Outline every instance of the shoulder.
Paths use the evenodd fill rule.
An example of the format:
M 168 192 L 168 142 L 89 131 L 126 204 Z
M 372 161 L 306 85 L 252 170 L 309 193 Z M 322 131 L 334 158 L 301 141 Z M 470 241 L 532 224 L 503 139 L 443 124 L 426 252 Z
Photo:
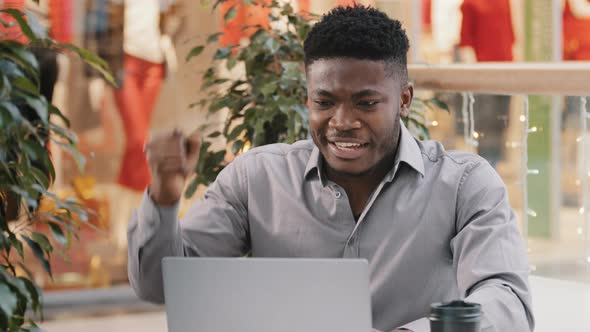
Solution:
M 305 167 L 309 159 L 315 145 L 311 140 L 304 140 L 289 144 L 280 143 L 271 144 L 254 148 L 236 158 L 231 164 L 237 167 L 245 167 L 251 170 L 258 170 L 288 167 L 291 168 Z
M 468 168 L 480 164 L 488 164 L 484 158 L 478 155 L 471 153 L 462 151 L 450 150 L 446 150 L 440 142 L 434 141 L 419 141 L 421 152 L 424 160 L 426 164 L 442 164 L 449 165 L 451 167 L 466 167 Z
M 433 177 L 433 181 L 443 181 L 447 182 L 460 190 L 463 188 L 466 182 L 477 183 L 483 185 L 504 187 L 504 183 L 493 167 L 489 164 L 487 160 L 480 156 L 472 153 L 461 151 L 446 150 L 441 143 L 434 141 L 421 141 L 419 143 L 427 176 Z

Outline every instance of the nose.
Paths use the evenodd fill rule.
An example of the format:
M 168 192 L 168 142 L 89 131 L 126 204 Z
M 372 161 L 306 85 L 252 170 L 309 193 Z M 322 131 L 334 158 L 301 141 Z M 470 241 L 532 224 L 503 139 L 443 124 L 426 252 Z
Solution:
M 348 131 L 361 128 L 361 122 L 356 116 L 354 109 L 349 108 L 342 104 L 335 111 L 329 122 L 329 126 L 339 131 Z

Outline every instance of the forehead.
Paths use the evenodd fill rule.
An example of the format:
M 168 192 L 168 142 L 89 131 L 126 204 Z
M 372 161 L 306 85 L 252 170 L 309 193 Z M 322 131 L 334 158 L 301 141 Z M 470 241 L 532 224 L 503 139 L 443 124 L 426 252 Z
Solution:
M 348 58 L 333 58 L 331 59 L 320 59 L 313 62 L 307 68 L 307 73 L 308 87 L 312 89 L 335 90 L 340 90 L 342 89 L 354 91 L 366 89 L 372 89 L 393 92 L 392 87 L 400 84 L 400 76 L 395 70 L 393 74 L 384 61 L 364 60 Z

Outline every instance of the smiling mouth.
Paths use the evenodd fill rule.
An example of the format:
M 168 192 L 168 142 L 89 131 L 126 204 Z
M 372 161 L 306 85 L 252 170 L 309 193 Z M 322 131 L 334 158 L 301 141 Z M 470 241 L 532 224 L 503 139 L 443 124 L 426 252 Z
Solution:
M 369 144 L 367 143 L 360 143 L 340 142 L 328 142 L 331 144 L 335 145 L 337 148 L 345 150 L 352 150 L 360 148 L 365 146 Z
M 364 153 L 369 145 L 368 143 L 351 142 L 331 141 L 329 139 L 328 143 L 329 149 L 332 154 L 338 158 L 343 159 L 357 159 L 361 157 Z

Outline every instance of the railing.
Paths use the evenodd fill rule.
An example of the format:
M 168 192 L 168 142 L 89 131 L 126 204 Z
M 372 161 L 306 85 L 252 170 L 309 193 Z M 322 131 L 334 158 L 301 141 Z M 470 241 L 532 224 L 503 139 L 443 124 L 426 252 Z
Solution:
M 576 262 L 578 270 L 585 270 L 580 277 L 574 279 L 590 282 L 590 199 L 588 179 L 590 175 L 589 140 L 587 129 L 588 113 L 585 96 L 590 96 L 590 62 L 577 63 L 503 63 L 436 65 L 409 65 L 409 75 L 417 91 L 430 90 L 437 92 L 457 92 L 463 94 L 463 107 L 455 109 L 457 113 L 461 112 L 463 122 L 473 122 L 473 113 L 479 111 L 473 108 L 475 94 L 497 94 L 518 96 L 517 107 L 512 107 L 510 112 L 519 111 L 518 121 L 512 122 L 511 126 L 520 126 L 521 138 L 506 143 L 511 148 L 520 149 L 519 175 L 515 182 L 521 189 L 520 219 L 523 235 L 529 244 L 529 252 L 534 254 L 535 240 L 540 239 L 544 241 L 566 241 L 570 235 L 570 229 L 564 234 L 563 227 L 565 223 L 571 223 L 571 218 L 563 213 L 561 176 L 562 164 L 560 155 L 563 149 L 572 149 L 570 145 L 562 143 L 562 113 L 564 96 L 577 96 L 578 106 L 576 106 L 578 128 L 571 128 L 567 130 L 570 136 L 575 132 L 577 139 L 573 144 L 580 146 L 573 149 L 579 151 L 577 161 L 580 171 L 576 184 L 580 189 L 577 223 L 572 225 L 578 242 L 583 242 L 583 248 L 578 248 Z M 478 133 L 473 131 L 474 124 L 464 123 L 465 132 L 464 137 L 466 144 L 476 151 Z M 535 198 L 545 195 L 550 215 L 539 216 L 538 211 L 529 207 Z M 529 234 L 529 226 L 541 219 L 547 220 L 550 225 L 543 234 Z M 567 279 L 561 272 L 559 259 L 554 264 L 558 267 L 549 276 Z M 545 160 L 545 165 L 538 159 L 544 154 L 549 160 Z M 533 271 L 537 268 L 533 258 L 531 267 Z M 529 193 L 532 188 L 534 197 L 532 200 Z M 529 148 L 529 144 L 533 144 L 533 149 Z M 544 181 L 546 186 L 538 184 Z M 552 97 L 537 97 L 540 95 Z M 543 140 L 549 144 L 542 144 Z
M 452 91 L 456 92 L 465 91 L 493 94 L 512 94 L 574 96 L 585 96 L 590 95 L 590 62 L 578 62 L 574 63 L 489 63 L 450 65 L 409 65 L 409 75 L 417 88 L 444 91 Z

